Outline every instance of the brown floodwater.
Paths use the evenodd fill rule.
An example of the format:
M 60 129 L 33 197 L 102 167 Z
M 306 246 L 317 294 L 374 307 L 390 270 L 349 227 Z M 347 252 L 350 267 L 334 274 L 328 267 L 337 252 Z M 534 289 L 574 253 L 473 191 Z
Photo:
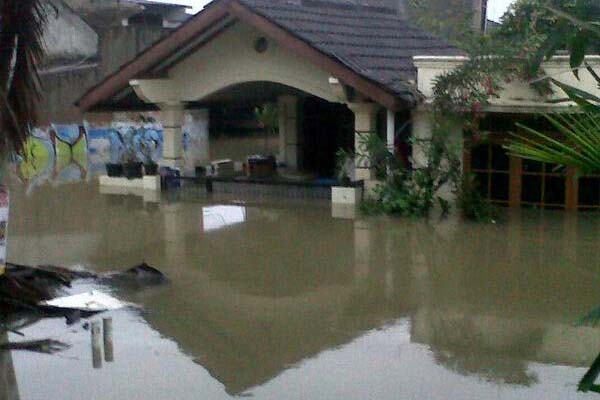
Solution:
M 55 338 L 73 345 L 69 350 L 52 356 L 18 352 L 1 356 L 0 400 L 196 399 L 226 399 L 237 396 L 252 396 L 257 399 L 544 399 L 595 399 L 600 395 L 577 393 L 577 384 L 600 350 L 600 328 L 576 327 L 573 322 L 600 303 L 600 216 L 529 210 L 509 215 L 505 222 L 493 225 L 465 223 L 452 219 L 440 222 L 353 216 L 349 210 L 332 209 L 328 202 L 207 197 L 190 188 L 171 194 L 155 203 L 141 197 L 100 194 L 93 184 L 38 187 L 32 194 L 17 186 L 12 189 L 8 260 L 24 264 L 52 264 L 101 272 L 120 270 L 145 261 L 167 274 L 171 284 L 141 290 L 105 288 L 118 298 L 142 306 L 114 311 L 93 318 L 112 317 L 114 326 L 114 360 L 93 368 L 90 335 L 81 322 L 68 327 L 62 319 L 43 320 L 22 330 L 27 339 Z M 72 289 L 73 294 L 91 289 L 95 284 L 86 281 Z M 11 333 L 9 339 L 16 341 L 24 339 Z

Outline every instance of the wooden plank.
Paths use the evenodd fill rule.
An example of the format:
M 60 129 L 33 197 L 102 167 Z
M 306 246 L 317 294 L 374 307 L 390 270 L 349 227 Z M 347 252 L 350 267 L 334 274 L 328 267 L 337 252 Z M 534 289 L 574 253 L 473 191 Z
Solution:
M 579 181 L 577 175 L 577 171 L 575 167 L 567 167 L 566 187 L 565 208 L 568 211 L 577 211 L 579 201 L 578 197 L 579 193 Z
M 522 190 L 522 168 L 523 162 L 521 158 L 510 156 L 509 159 L 510 166 L 509 167 L 509 172 L 510 176 L 509 179 L 510 183 L 509 192 L 509 206 L 512 208 L 518 208 L 521 206 Z

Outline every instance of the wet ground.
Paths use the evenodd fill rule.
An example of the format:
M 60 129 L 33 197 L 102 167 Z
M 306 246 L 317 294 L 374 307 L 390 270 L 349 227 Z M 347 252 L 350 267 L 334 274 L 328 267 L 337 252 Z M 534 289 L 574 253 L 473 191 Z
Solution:
M 493 225 L 366 218 L 334 218 L 329 203 L 267 200 L 239 202 L 231 198 L 207 198 L 186 190 L 156 204 L 135 196 L 100 195 L 94 184 L 39 188 L 29 195 L 20 187 L 12 188 L 8 260 L 29 265 L 47 263 L 102 272 L 124 269 L 145 261 L 164 272 L 171 280 L 170 285 L 139 290 L 131 287 L 99 288 L 142 307 L 106 313 L 114 320 L 115 362 L 103 362 L 101 369 L 93 368 L 90 335 L 81 322 L 67 328 L 64 320 L 44 320 L 23 330 L 28 339 L 56 338 L 72 345 L 70 350 L 53 356 L 16 352 L 2 360 L 0 399 L 52 400 L 113 399 L 226 399 L 237 395 L 265 399 L 595 399 L 600 395 L 577 393 L 577 384 L 600 350 L 600 328 L 575 327 L 572 322 L 600 303 L 600 216 L 526 211 L 510 215 L 506 223 Z M 83 282 L 73 292 L 88 290 L 91 284 Z M 335 216 L 348 216 L 347 210 L 332 210 Z M 11 333 L 10 340 L 23 340 Z

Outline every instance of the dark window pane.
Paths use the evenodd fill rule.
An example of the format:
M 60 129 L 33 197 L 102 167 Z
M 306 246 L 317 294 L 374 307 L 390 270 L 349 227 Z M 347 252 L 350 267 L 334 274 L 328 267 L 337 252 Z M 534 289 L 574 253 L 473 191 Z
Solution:
M 485 144 L 484 145 L 480 145 L 472 149 L 472 155 L 471 153 L 472 158 L 471 165 L 472 169 L 489 169 L 489 145 Z
M 600 206 L 600 177 L 591 177 L 589 178 L 580 178 L 579 183 L 579 204 L 587 206 Z
M 486 173 L 477 173 L 476 176 L 476 184 L 478 185 L 480 193 L 485 199 L 489 198 L 488 189 L 488 174 Z
M 496 200 L 500 200 L 509 201 L 509 175 L 505 174 L 493 173 L 491 179 L 492 179 L 491 188 L 491 199 Z
M 543 170 L 543 164 L 539 162 L 530 160 L 523 159 L 523 172 L 542 172 Z
M 564 204 L 566 191 L 565 178 L 561 177 L 546 177 L 545 194 L 545 203 L 556 204 Z
M 523 176 L 522 181 L 523 185 L 522 190 L 522 201 L 529 202 L 541 203 L 542 177 L 538 176 Z
M 492 145 L 492 164 L 491 166 L 493 170 L 508 171 L 509 169 L 509 158 L 505 150 L 501 146 L 497 145 Z

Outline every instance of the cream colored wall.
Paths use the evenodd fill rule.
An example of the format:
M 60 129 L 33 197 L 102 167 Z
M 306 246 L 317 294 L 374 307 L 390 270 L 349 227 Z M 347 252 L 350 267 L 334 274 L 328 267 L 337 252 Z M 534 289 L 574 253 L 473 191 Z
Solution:
M 260 54 L 254 50 L 254 41 L 262 35 L 249 26 L 237 23 L 170 70 L 168 75 L 179 97 L 184 101 L 198 101 L 215 92 L 232 85 L 253 81 L 270 81 L 290 86 L 330 101 L 339 101 L 329 81 L 330 74 L 317 68 L 305 59 L 286 50 L 270 39 L 267 52 Z
M 544 109 L 565 107 L 573 104 L 562 103 L 558 104 L 553 104 L 549 101 L 565 98 L 566 94 L 556 86 L 552 84 L 554 93 L 548 96 L 541 96 L 533 90 L 527 82 L 519 81 L 514 81 L 505 85 L 498 98 L 491 101 L 490 111 L 523 112 L 533 112 Z M 415 57 L 415 64 L 418 70 L 418 76 L 417 83 L 418 89 L 430 103 L 433 97 L 433 90 L 435 78 L 457 67 L 467 59 L 463 57 Z M 575 77 L 570 68 L 568 57 L 560 56 L 542 64 L 542 67 L 546 74 L 561 82 L 590 92 L 600 97 L 600 89 L 590 73 L 584 69 L 580 69 L 580 81 Z M 600 56 L 590 56 L 585 58 L 594 70 L 600 73 Z

